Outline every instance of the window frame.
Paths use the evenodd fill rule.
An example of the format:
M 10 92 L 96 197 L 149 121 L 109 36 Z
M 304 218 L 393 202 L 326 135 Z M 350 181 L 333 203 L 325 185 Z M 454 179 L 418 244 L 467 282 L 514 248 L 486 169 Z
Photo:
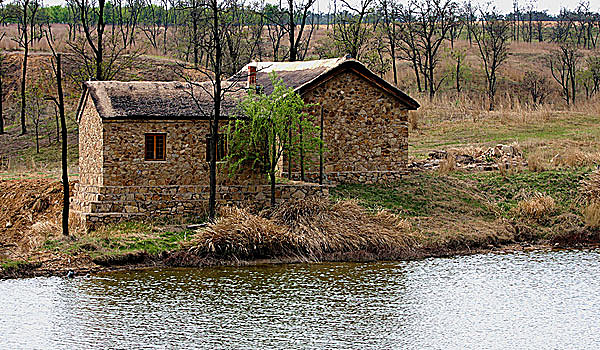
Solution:
M 144 160 L 150 162 L 157 162 L 166 161 L 166 139 L 167 133 L 161 132 L 154 132 L 150 133 L 144 133 Z M 159 137 L 162 138 L 163 144 L 162 153 L 162 157 L 158 157 L 156 151 L 157 140 Z M 151 137 L 152 139 L 153 150 L 152 153 L 154 157 L 152 158 L 148 158 L 148 148 L 149 146 L 148 137 Z

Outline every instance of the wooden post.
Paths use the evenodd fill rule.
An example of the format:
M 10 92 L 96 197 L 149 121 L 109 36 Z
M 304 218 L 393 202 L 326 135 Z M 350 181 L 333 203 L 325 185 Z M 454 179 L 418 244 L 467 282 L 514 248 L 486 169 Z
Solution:
M 323 184 L 323 128 L 324 124 L 323 115 L 323 106 L 321 106 L 320 113 L 320 136 L 319 155 L 319 184 Z
M 300 152 L 300 165 L 301 177 L 301 181 L 305 181 L 304 161 L 303 139 L 302 122 L 303 120 L 301 115 L 300 120 L 299 132 Z

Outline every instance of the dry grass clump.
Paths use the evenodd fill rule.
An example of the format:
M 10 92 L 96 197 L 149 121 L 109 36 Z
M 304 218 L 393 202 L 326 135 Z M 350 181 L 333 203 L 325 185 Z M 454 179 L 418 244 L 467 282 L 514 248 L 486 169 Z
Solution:
M 587 179 L 583 180 L 580 187 L 580 201 L 583 202 L 582 213 L 586 226 L 595 229 L 600 229 L 600 169 L 590 173 Z
M 419 130 L 419 122 L 421 118 L 421 113 L 417 111 L 410 111 L 408 115 L 408 120 L 410 128 L 411 131 L 415 131 Z
M 580 190 L 580 194 L 583 200 L 588 202 L 599 201 L 600 203 L 600 170 L 597 170 L 589 174 L 588 178 L 581 182 Z
M 250 213 L 247 209 L 243 209 L 234 207 L 222 207 L 219 213 L 219 219 L 206 230 L 198 235 L 196 247 L 200 249 L 205 253 L 212 254 L 223 257 L 255 257 L 266 256 L 273 252 L 278 252 L 286 255 L 290 253 L 291 242 L 283 227 L 276 224 L 272 221 Z
M 547 218 L 557 212 L 557 206 L 555 200 L 551 197 L 542 193 L 537 192 L 525 199 L 518 202 L 516 207 L 512 209 L 514 214 L 519 217 L 533 219 L 538 221 Z
M 414 239 L 407 232 L 410 228 L 409 223 L 384 210 L 374 214 L 368 212 L 354 201 L 331 202 L 327 199 L 310 197 L 303 200 L 289 201 L 255 215 L 245 209 L 233 208 L 223 208 L 217 221 L 202 232 L 198 233 L 190 252 L 201 256 L 236 259 L 247 259 L 283 257 L 300 257 L 313 260 L 322 258 L 327 254 L 366 252 L 373 254 L 407 249 L 414 244 Z
M 543 153 L 541 150 L 535 150 L 535 151 L 529 154 L 527 158 L 527 161 L 528 169 L 533 172 L 542 172 L 548 170 L 549 166 L 547 162 L 544 158 Z
M 594 200 L 583 207 L 582 213 L 586 226 L 593 229 L 600 229 L 600 201 Z
M 585 152 L 580 149 L 573 147 L 571 147 L 560 153 L 553 158 L 552 163 L 558 166 L 571 167 L 578 167 L 595 165 L 600 163 L 600 152 Z
M 449 153 L 448 153 L 445 159 L 439 163 L 439 167 L 438 170 L 439 174 L 444 175 L 446 175 L 452 172 L 457 170 L 456 158 L 453 154 Z

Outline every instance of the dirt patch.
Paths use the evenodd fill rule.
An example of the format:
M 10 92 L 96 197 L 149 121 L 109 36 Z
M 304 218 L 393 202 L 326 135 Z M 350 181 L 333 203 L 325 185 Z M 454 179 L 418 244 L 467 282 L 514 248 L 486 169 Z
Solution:
M 0 181 L 0 201 L 2 205 L 0 209 L 0 258 L 5 259 L 17 260 L 26 258 L 29 253 L 37 249 L 51 236 L 57 233 L 55 231 L 58 226 L 62 204 L 62 183 L 46 179 L 31 179 L 33 180 L 5 181 Z

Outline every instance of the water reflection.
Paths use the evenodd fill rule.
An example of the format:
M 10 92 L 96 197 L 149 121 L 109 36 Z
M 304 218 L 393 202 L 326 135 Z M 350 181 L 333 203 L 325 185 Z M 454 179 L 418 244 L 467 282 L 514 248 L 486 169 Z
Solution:
M 428 259 L 423 261 L 361 264 L 349 263 L 155 270 L 115 273 L 75 279 L 43 278 L 0 282 L 0 348 L 68 349 L 97 347 L 108 348 L 341 348 L 379 349 L 546 348 L 600 348 L 600 250 L 480 255 L 447 259 Z

